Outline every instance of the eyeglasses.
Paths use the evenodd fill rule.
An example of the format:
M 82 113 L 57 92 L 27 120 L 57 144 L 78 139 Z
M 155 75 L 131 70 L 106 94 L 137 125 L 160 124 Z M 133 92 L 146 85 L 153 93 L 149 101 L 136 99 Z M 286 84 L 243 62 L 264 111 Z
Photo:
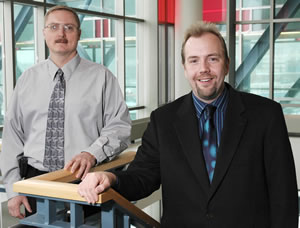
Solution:
M 52 23 L 54 24 L 50 24 L 44 27 L 50 29 L 51 32 L 57 32 L 60 28 L 62 25 L 64 32 L 68 33 L 72 33 L 73 32 L 77 29 L 78 29 L 75 25 L 71 24 L 64 24 Z

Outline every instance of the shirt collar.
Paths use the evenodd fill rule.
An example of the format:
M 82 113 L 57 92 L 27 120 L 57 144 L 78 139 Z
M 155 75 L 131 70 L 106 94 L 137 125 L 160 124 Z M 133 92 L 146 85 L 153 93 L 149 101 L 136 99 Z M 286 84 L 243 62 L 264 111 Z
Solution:
M 72 74 L 75 70 L 79 64 L 81 59 L 79 55 L 78 54 L 75 56 L 67 63 L 61 68 L 64 73 L 64 78 L 66 81 L 70 79 Z M 48 61 L 48 69 L 49 75 L 54 81 L 56 73 L 59 68 L 56 65 L 51 59 L 49 56 Z
M 217 110 L 220 109 L 222 110 L 220 111 L 225 111 L 223 110 L 225 106 L 224 104 L 227 103 L 228 99 L 228 90 L 226 86 L 225 85 L 222 93 L 216 100 L 211 103 L 211 105 L 216 106 Z M 192 94 L 193 102 L 196 110 L 196 114 L 199 119 L 204 109 L 208 104 L 202 101 L 195 96 L 193 92 Z

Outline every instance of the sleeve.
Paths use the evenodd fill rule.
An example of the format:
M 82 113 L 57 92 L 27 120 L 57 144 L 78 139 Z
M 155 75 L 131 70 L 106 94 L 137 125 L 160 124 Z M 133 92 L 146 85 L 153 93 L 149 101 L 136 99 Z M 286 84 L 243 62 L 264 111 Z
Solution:
M 102 126 L 99 126 L 100 132 L 100 137 L 98 137 L 90 147 L 83 150 L 93 154 L 96 158 L 98 164 L 106 160 L 111 160 L 117 155 L 127 148 L 130 142 L 131 128 L 131 121 L 127 105 L 126 104 L 117 80 L 110 71 L 106 71 L 105 80 L 106 82 L 102 91 L 102 98 L 103 96 L 102 105 Z
M 150 118 L 150 122 L 142 138 L 142 143 L 138 150 L 134 160 L 130 164 L 126 171 L 112 171 L 118 177 L 118 182 L 113 188 L 126 198 L 129 200 L 138 200 L 146 197 L 150 195 L 155 191 L 159 189 L 161 183 L 160 164 L 160 154 L 159 147 L 158 136 L 154 112 L 153 111 Z
M 5 117 L 2 144 L 2 148 L 0 162 L 1 171 L 3 176 L 3 182 L 9 199 L 17 195 L 13 190 L 13 183 L 20 180 L 21 178 L 19 173 L 18 158 L 23 152 L 24 142 L 24 135 L 23 126 L 22 113 L 20 107 L 20 100 L 18 95 L 18 91 L 20 86 L 19 80 L 13 94 Z
M 284 117 L 281 106 L 277 104 L 277 110 L 274 110 L 269 116 L 270 119 L 266 133 L 265 142 L 265 170 L 269 194 L 271 223 L 270 227 L 275 228 L 289 227 L 290 228 L 298 228 L 298 193 L 294 161 Z

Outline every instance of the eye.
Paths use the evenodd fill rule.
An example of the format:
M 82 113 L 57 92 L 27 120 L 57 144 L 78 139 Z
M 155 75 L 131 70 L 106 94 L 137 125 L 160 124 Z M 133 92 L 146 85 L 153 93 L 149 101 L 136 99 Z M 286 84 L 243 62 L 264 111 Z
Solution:
M 208 60 L 210 62 L 216 62 L 220 59 L 217 57 L 209 57 Z
M 70 32 L 74 31 L 75 27 L 72 25 L 64 25 L 65 32 L 66 31 Z
M 198 63 L 198 59 L 190 59 L 188 62 L 191 64 L 197 64 Z
M 50 28 L 53 32 L 54 31 L 58 30 L 59 26 L 58 24 L 52 24 L 51 26 L 50 24 Z

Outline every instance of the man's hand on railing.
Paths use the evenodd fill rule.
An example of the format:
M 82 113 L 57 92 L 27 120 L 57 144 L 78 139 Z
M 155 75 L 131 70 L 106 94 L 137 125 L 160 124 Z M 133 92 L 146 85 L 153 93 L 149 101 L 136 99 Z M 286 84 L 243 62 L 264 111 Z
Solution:
M 85 177 L 93 166 L 94 166 L 96 162 L 96 158 L 91 154 L 88 152 L 80 152 L 82 153 L 78 154 L 67 163 L 64 168 L 65 170 L 69 170 L 72 172 L 70 173 L 75 173 L 77 170 L 76 177 L 77 178 L 81 178 L 81 179 L 85 178 Z
M 79 195 L 86 199 L 88 203 L 95 204 L 98 200 L 98 195 L 110 187 L 115 183 L 117 178 L 116 177 L 113 173 L 107 172 L 95 172 L 91 173 L 88 173 L 81 183 L 80 183 L 78 187 L 78 191 Z
M 20 208 L 21 205 L 23 204 L 27 210 L 27 211 L 31 212 L 31 208 L 29 204 L 28 200 L 26 196 L 16 196 L 8 200 L 8 204 L 7 204 L 10 215 L 17 218 L 22 219 L 25 217 L 25 214 L 21 213 Z

